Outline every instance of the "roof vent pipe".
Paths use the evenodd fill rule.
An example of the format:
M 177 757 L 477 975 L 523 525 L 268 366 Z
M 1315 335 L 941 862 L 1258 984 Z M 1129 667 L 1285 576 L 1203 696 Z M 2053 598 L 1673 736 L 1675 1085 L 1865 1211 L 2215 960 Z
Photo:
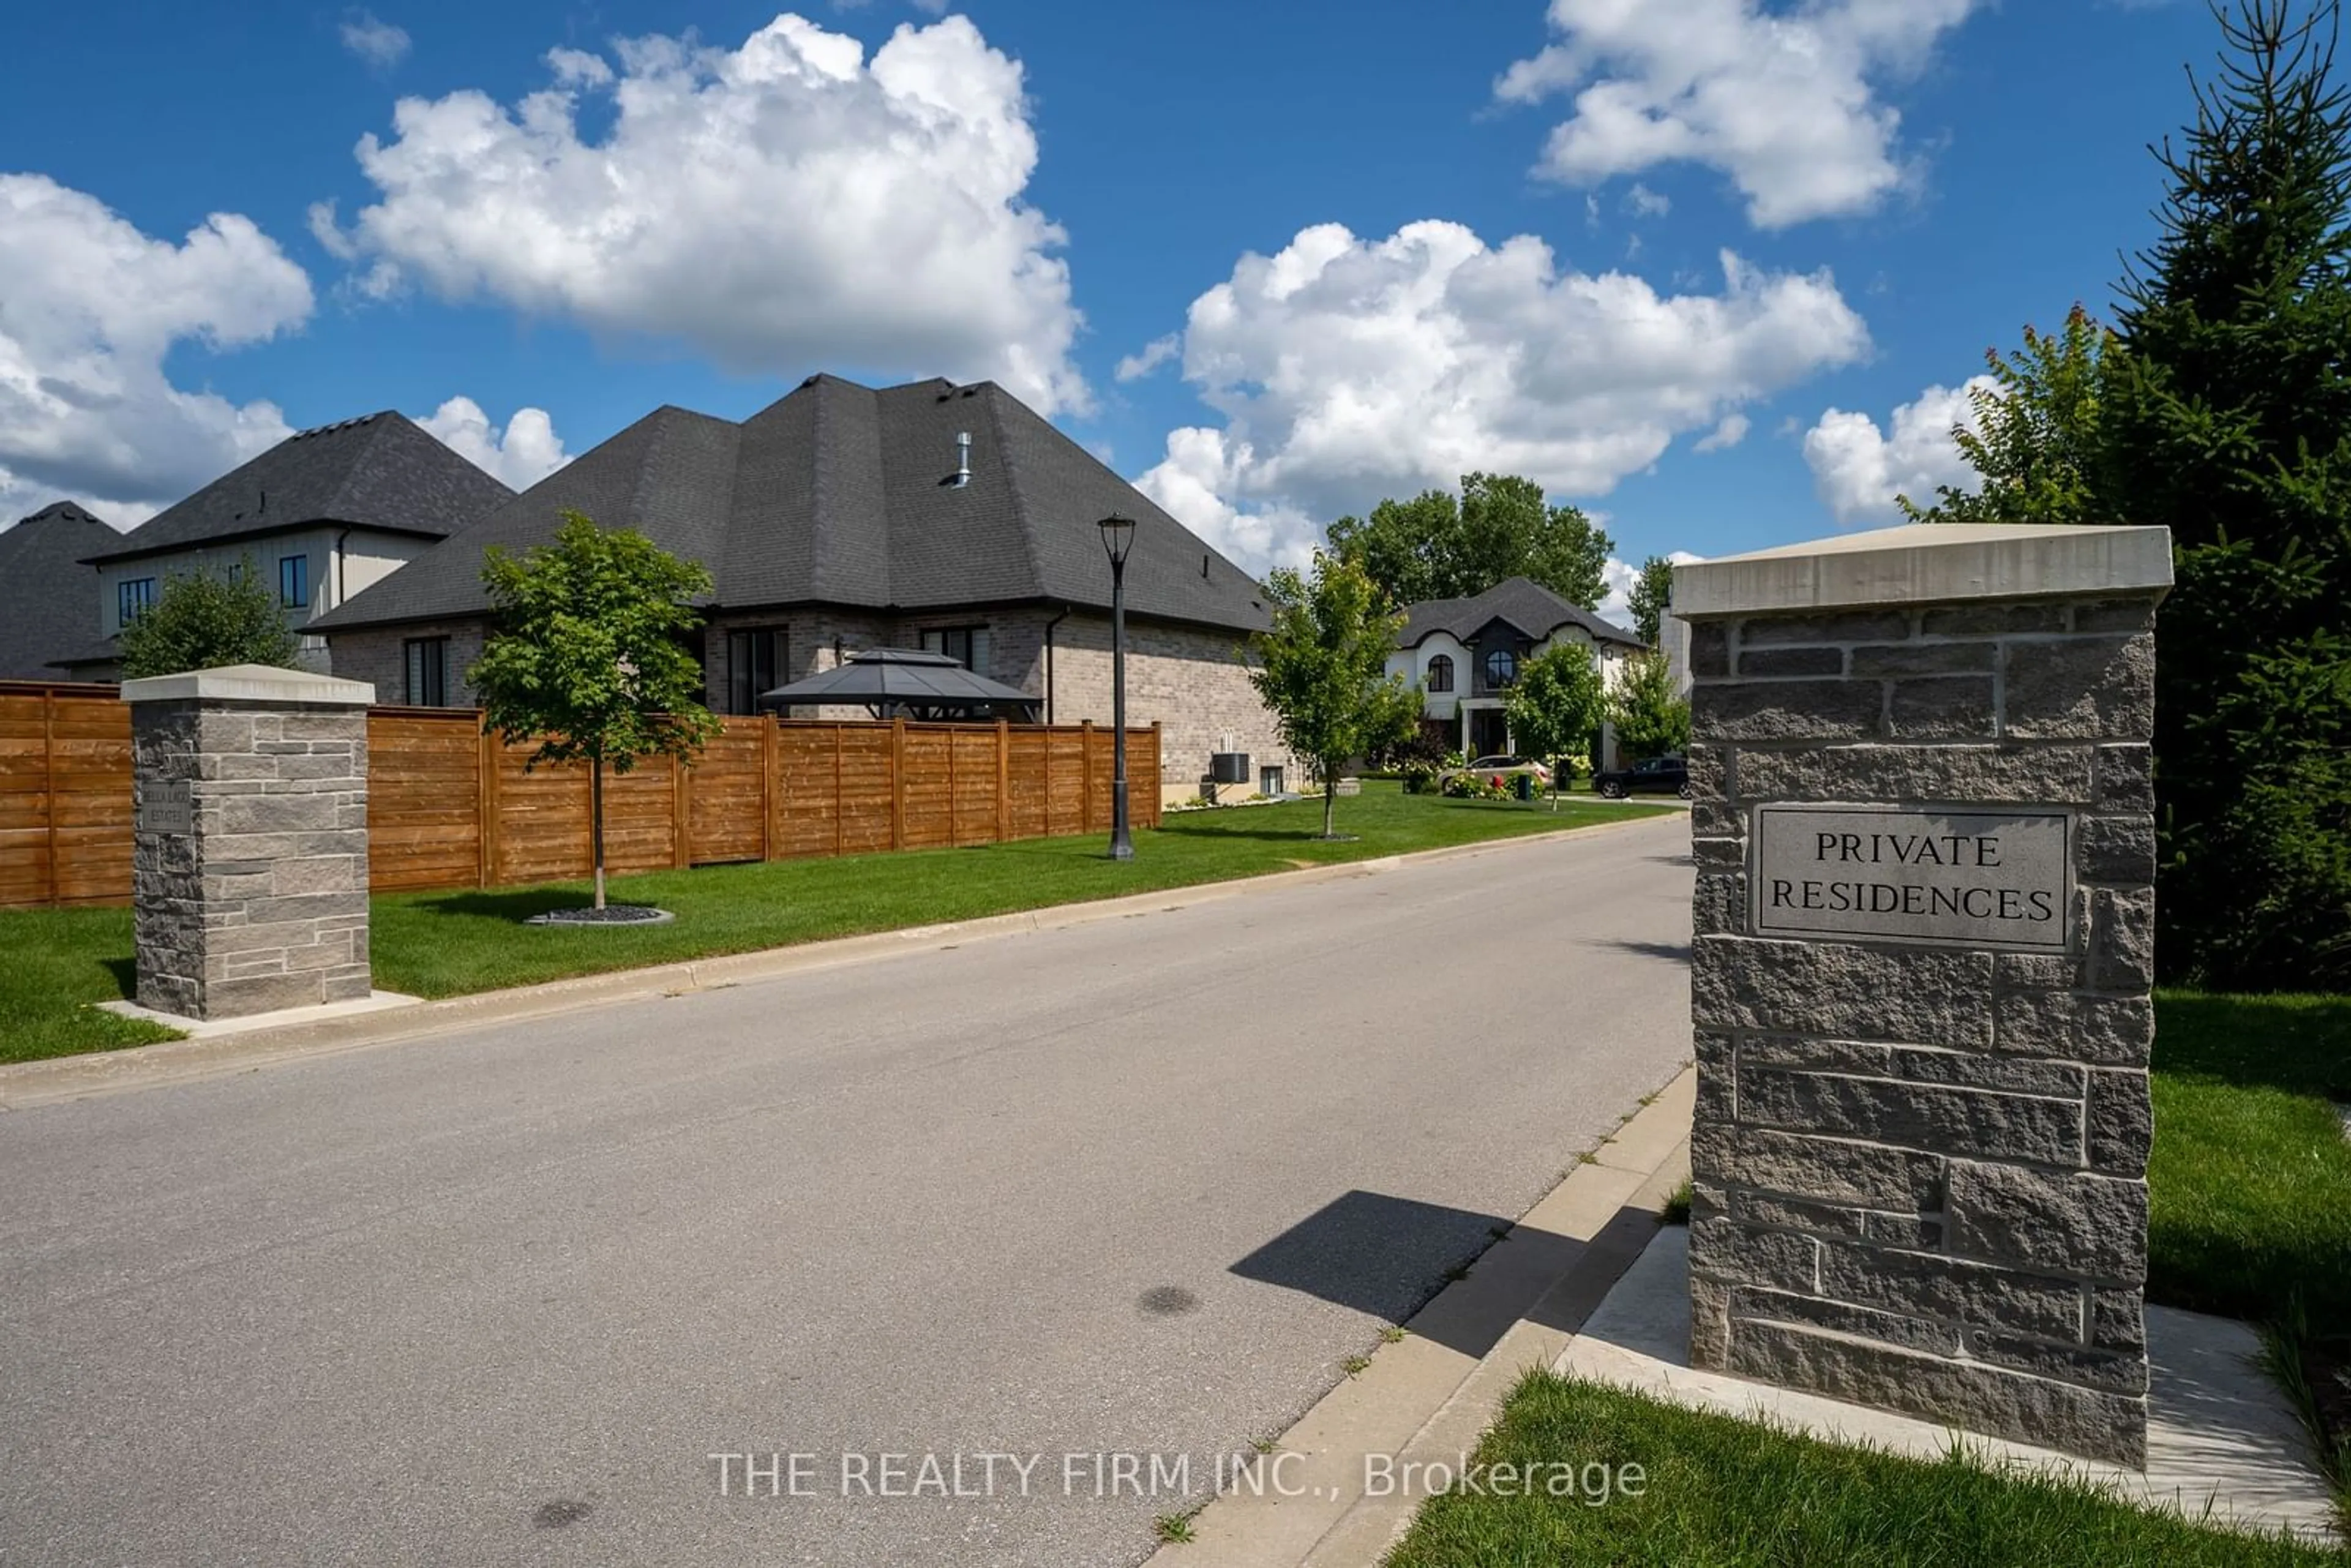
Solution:
M 956 442 L 958 457 L 957 469 L 955 479 L 955 487 L 960 488 L 967 486 L 971 478 L 970 457 L 971 435 L 967 431 L 957 434 Z

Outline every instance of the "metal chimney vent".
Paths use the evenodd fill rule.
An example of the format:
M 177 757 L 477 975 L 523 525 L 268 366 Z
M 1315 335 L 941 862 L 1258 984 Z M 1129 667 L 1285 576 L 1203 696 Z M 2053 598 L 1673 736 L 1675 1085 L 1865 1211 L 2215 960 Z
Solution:
M 957 468 L 954 483 L 956 487 L 959 488 L 967 486 L 971 477 L 970 458 L 971 435 L 967 431 L 956 435 L 957 455 Z

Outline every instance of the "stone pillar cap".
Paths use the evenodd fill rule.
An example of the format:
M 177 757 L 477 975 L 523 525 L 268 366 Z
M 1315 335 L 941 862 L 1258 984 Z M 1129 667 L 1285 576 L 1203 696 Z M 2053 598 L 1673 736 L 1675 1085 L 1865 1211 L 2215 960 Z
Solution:
M 2173 583 L 2169 531 L 2163 527 L 2022 524 L 1912 524 L 1677 566 L 1669 613 L 1679 618 L 2040 596 L 2162 593 Z
M 249 664 L 212 668 L 127 681 L 120 684 L 120 697 L 127 702 L 173 700 L 221 700 L 285 705 L 371 706 L 376 698 L 373 685 L 298 670 Z

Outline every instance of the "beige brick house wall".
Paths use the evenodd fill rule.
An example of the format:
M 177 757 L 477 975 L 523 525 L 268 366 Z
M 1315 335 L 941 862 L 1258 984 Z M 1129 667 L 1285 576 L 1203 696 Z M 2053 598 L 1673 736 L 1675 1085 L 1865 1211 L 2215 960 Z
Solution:
M 1230 749 L 1250 754 L 1252 792 L 1258 768 L 1283 766 L 1290 789 L 1301 787 L 1302 772 L 1279 738 L 1274 716 L 1258 696 L 1238 657 L 1242 632 L 1137 622 L 1128 622 L 1127 702 L 1130 725 L 1162 725 L 1164 795 L 1172 802 L 1197 794 L 1213 752 Z M 1109 617 L 1073 612 L 1055 632 L 1053 716 L 1057 723 L 1112 720 L 1112 636 Z
M 486 621 L 477 617 L 444 622 L 340 632 L 329 634 L 330 671 L 336 677 L 372 683 L 379 704 L 397 705 L 406 702 L 404 643 L 410 640 L 445 636 L 450 640 L 446 653 L 446 698 L 449 706 L 472 706 L 475 695 L 463 676 L 483 652 Z

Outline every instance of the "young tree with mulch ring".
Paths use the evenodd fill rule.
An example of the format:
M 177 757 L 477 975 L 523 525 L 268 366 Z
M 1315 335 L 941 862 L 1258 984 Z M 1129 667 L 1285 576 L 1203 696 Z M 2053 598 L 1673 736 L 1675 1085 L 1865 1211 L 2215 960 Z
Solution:
M 485 710 L 485 729 L 511 743 L 538 742 L 526 766 L 585 760 L 589 764 L 595 909 L 605 909 L 604 773 L 627 774 L 645 757 L 695 757 L 720 725 L 702 702 L 704 673 L 684 640 L 700 620 L 692 601 L 713 586 L 706 569 L 672 555 L 632 528 L 604 529 L 579 512 L 567 510 L 555 539 L 518 559 L 496 545 L 486 550 L 482 578 L 493 606 L 495 630 L 467 677 Z
M 1285 745 L 1311 762 L 1324 789 L 1323 840 L 1332 839 L 1338 774 L 1352 760 L 1397 744 L 1416 728 L 1422 704 L 1417 690 L 1384 671 L 1404 616 L 1384 608 L 1381 593 L 1363 569 L 1335 554 L 1317 550 L 1309 574 L 1280 567 L 1269 575 L 1264 588 L 1273 610 L 1273 628 L 1250 639 L 1251 683 L 1275 716 Z

